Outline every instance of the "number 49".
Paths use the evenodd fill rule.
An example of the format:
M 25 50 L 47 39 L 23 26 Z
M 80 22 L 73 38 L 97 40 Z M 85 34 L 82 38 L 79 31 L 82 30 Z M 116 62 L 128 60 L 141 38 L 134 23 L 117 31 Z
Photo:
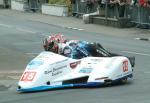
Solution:
M 123 64 L 123 72 L 129 71 L 128 70 L 128 61 L 124 61 Z

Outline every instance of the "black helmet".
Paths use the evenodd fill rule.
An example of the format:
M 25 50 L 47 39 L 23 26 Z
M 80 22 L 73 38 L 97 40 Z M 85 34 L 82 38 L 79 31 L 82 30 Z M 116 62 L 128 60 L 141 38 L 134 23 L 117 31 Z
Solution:
M 48 43 L 48 45 L 47 50 L 50 51 L 51 51 L 51 50 L 54 46 L 54 41 L 52 41 Z

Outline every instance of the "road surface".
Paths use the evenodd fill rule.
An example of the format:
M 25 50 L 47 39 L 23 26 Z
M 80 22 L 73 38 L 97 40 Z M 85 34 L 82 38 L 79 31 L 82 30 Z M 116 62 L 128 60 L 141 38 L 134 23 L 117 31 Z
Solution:
M 40 22 L 33 21 L 18 17 L 5 16 L 0 14 L 0 71 L 0 103 L 48 103 L 46 102 L 55 103 L 77 103 L 75 102 L 82 103 L 110 103 L 108 102 L 115 103 L 150 103 L 149 95 L 150 96 L 150 65 L 149 66 L 150 60 L 150 41 L 145 41 L 137 40 L 138 35 L 133 33 L 134 34 L 121 36 L 115 35 L 104 35 L 103 33 L 99 33 L 81 30 L 77 30 L 69 28 L 62 27 L 57 25 L 52 25 Z M 39 53 L 43 51 L 42 44 L 42 38 L 50 33 L 61 33 L 70 39 L 78 39 L 83 40 L 100 42 L 105 48 L 111 51 L 125 55 L 132 56 L 136 56 L 136 62 L 134 70 L 134 78 L 133 82 L 130 82 L 124 85 L 119 85 L 107 87 L 95 88 L 75 88 L 52 90 L 42 92 L 30 93 L 18 93 L 16 90 L 17 86 L 17 82 L 21 73 L 22 73 L 27 63 Z

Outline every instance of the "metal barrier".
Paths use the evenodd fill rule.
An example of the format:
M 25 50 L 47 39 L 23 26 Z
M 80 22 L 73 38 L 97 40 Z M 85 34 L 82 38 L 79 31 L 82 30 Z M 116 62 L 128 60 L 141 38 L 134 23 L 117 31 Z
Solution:
M 100 11 L 100 17 L 105 17 L 105 21 L 106 20 L 109 18 L 111 18 L 119 20 L 121 19 L 128 20 L 131 22 L 131 26 L 136 26 L 142 28 L 148 28 L 149 30 L 150 26 L 150 8 L 146 7 L 141 7 L 134 5 L 135 6 L 131 5 L 133 6 L 128 5 L 122 6 L 122 7 L 116 4 L 113 4 L 113 5 L 109 3 L 107 5 L 107 3 L 105 4 L 101 7 L 99 11 Z
M 48 2 L 47 0 L 24 0 L 25 5 L 24 9 L 27 11 L 31 11 L 36 12 L 37 11 L 41 11 L 41 5 Z
M 119 18 L 119 16 L 118 5 L 113 4 L 115 5 L 108 4 L 108 7 L 106 11 L 107 11 L 107 16 L 110 18 Z
M 130 11 L 132 11 L 131 16 L 131 22 L 132 22 L 138 25 L 139 26 L 143 26 L 144 27 L 145 25 L 145 28 L 150 28 L 150 8 L 146 7 L 148 8 L 144 7 L 132 6 L 132 10 Z
M 117 4 L 113 4 L 108 3 L 100 5 L 99 10 L 99 12 L 100 16 L 105 17 L 107 19 L 108 18 L 119 19 L 122 18 L 120 19 L 125 18 L 130 18 L 126 15 L 128 15 L 127 12 L 127 10 L 128 6 L 120 6 Z
M 105 8 L 103 10 L 107 11 L 105 13 L 105 15 L 109 18 L 113 18 L 117 19 L 124 18 L 130 18 L 129 13 L 130 15 L 129 6 L 127 5 L 120 6 L 117 4 L 113 4 L 107 3 L 109 4 L 105 4 Z
M 87 5 L 87 2 L 83 1 L 81 3 L 81 0 L 74 0 L 72 4 L 72 12 L 73 16 L 78 16 L 89 13 L 95 12 L 97 8 L 97 4 L 95 4 Z
M 105 5 L 104 3 L 100 5 L 99 6 L 99 15 L 95 14 L 97 15 L 93 15 L 89 17 L 91 18 L 89 19 L 91 23 L 104 25 L 116 27 L 123 28 L 127 28 L 132 27 L 132 23 L 130 21 L 130 17 L 128 13 L 131 13 L 128 10 L 129 6 L 127 5 L 121 5 L 121 6 L 118 4 L 117 3 L 113 4 L 109 3 L 110 2 L 105 2 Z
M 0 7 L 5 8 L 10 8 L 11 2 L 11 0 L 0 0 Z

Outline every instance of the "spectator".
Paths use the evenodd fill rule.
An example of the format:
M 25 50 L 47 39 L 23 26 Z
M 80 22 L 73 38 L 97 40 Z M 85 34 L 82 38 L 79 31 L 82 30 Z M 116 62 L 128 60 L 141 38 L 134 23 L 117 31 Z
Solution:
M 150 7 L 150 0 L 147 0 L 148 5 L 146 6 Z
M 94 4 L 93 0 L 88 0 L 86 1 L 87 13 L 91 13 L 92 11 L 93 6 L 94 8 Z
M 126 5 L 130 5 L 129 6 L 131 5 L 133 0 L 126 0 Z
M 150 0 L 145 0 L 145 7 L 150 7 Z
M 143 7 L 150 7 L 150 0 L 139 0 L 139 5 Z
M 139 4 L 140 6 L 144 6 L 145 2 L 145 0 L 139 0 Z
M 126 4 L 126 0 L 119 0 L 119 17 L 124 17 L 125 10 Z
M 108 11 L 109 9 L 108 13 L 108 17 L 112 18 L 116 18 L 117 17 L 118 19 L 118 2 L 120 1 L 116 0 L 110 0 L 108 3 Z
M 87 13 L 95 12 L 93 11 L 97 3 L 98 4 L 100 5 L 101 4 L 101 0 L 86 0 L 86 7 L 87 11 L 86 9 Z

